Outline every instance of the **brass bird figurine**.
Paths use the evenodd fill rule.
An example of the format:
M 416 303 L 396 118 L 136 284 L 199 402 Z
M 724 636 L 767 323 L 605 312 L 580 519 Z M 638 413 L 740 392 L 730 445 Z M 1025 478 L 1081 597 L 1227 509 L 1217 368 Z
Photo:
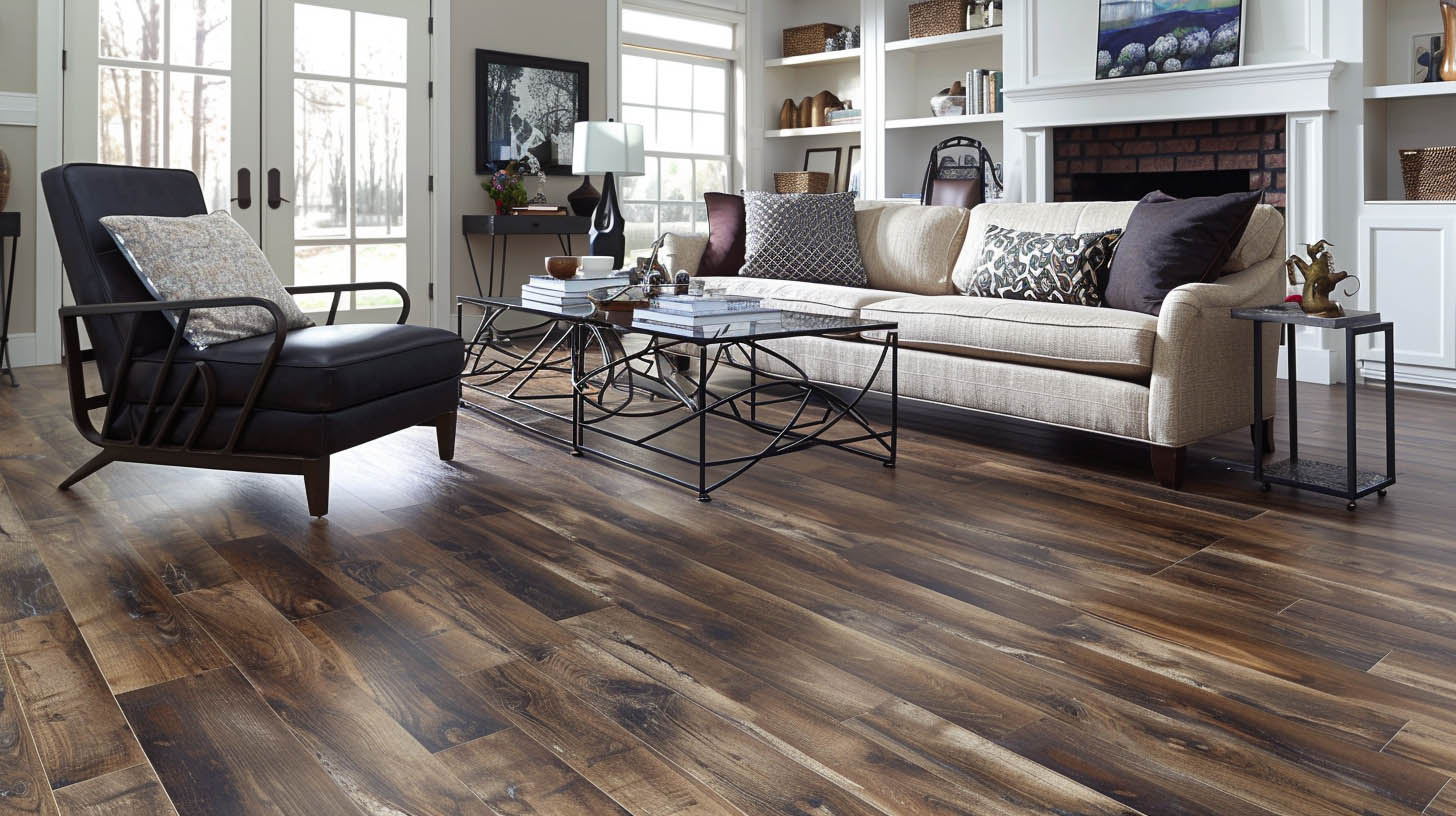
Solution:
M 1290 285 L 1296 285 L 1295 272 L 1297 268 L 1304 278 L 1301 308 L 1308 315 L 1320 317 L 1341 317 L 1344 313 L 1342 306 L 1329 297 L 1338 283 L 1350 277 L 1347 272 L 1333 272 L 1334 256 L 1325 248 L 1334 246 L 1323 239 L 1307 246 L 1309 262 L 1295 254 L 1285 261 L 1285 266 Z

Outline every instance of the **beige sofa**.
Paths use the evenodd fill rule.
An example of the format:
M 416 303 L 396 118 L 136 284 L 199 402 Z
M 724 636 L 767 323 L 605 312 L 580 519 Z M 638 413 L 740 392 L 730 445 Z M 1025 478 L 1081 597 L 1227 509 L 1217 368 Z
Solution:
M 949 207 L 861 204 L 856 223 L 871 287 L 857 288 L 742 277 L 704 277 L 710 290 L 761 297 L 778 308 L 899 322 L 899 388 L 901 396 L 1149 443 L 1155 475 L 1165 486 L 1179 487 L 1188 445 L 1251 424 L 1252 395 L 1252 324 L 1229 318 L 1230 307 L 1276 303 L 1283 298 L 1284 227 L 1278 210 L 1261 204 L 1217 283 L 1184 285 L 1170 294 L 1158 316 L 1113 309 L 963 296 L 990 224 L 1031 231 L 1078 234 L 1125 227 L 1134 203 L 986 204 L 971 211 Z M 816 381 L 860 388 L 873 370 L 885 332 L 845 339 L 801 338 L 773 342 Z M 1272 418 L 1278 335 L 1270 326 L 1264 338 L 1264 419 Z M 880 373 L 875 390 L 889 391 L 889 373 Z

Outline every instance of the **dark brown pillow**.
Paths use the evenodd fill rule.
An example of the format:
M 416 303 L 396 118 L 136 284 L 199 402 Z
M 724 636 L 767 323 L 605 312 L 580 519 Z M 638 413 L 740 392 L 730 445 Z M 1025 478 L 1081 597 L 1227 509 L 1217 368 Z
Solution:
M 1158 191 L 1142 198 L 1132 212 L 1112 262 L 1105 299 L 1106 306 L 1157 315 L 1168 293 L 1183 284 L 1216 280 L 1241 237 L 1263 193 L 1259 191 L 1183 199 L 1177 199 Z
M 707 210 L 709 229 L 709 240 L 698 267 L 697 276 L 737 276 L 745 261 L 746 249 L 746 214 L 743 196 L 720 193 L 704 193 Z

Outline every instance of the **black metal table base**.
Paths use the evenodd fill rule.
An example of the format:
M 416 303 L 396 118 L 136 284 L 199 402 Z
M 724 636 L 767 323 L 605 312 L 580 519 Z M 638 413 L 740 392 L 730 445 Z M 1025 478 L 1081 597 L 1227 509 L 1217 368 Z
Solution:
M 508 270 L 510 232 L 491 232 L 481 233 L 469 231 L 468 223 L 471 218 L 467 217 L 462 232 L 469 262 L 478 294 L 482 296 L 499 296 L 505 294 L 506 275 Z M 471 238 L 473 234 L 484 234 L 490 236 L 490 251 L 488 262 L 486 285 L 482 285 L 477 263 L 473 250 Z M 537 333 L 551 321 L 547 321 L 514 329 L 491 328 L 490 332 L 493 340 L 502 345 L 511 345 L 519 336 Z M 529 235 L 549 235 L 555 237 L 563 255 L 573 255 L 573 232 L 523 232 L 516 234 Z M 500 243 L 500 273 L 497 277 L 496 251 L 498 238 Z
M 9 376 L 11 387 L 18 387 L 18 381 L 13 371 L 10 348 L 9 330 L 20 238 L 20 217 L 18 213 L 4 213 L 5 218 L 0 221 L 0 272 L 4 272 L 4 250 L 5 238 L 9 238 L 10 246 L 10 255 L 8 271 L 0 288 L 0 379 Z
M 700 502 L 762 460 L 816 447 L 832 447 L 894 467 L 896 461 L 898 412 L 898 333 L 892 332 L 864 386 L 843 396 L 815 382 L 788 357 L 756 341 L 743 339 L 708 344 L 640 334 L 644 347 L 629 351 L 615 329 L 579 321 L 559 320 L 531 343 L 501 344 L 489 329 L 504 309 L 489 309 L 467 346 L 467 365 L 461 381 L 461 406 L 565 445 L 573 455 L 589 454 L 694 491 Z M 710 421 L 731 423 L 766 438 L 760 443 L 732 455 L 710 454 Z M 859 408 L 884 370 L 890 374 L 891 418 L 888 429 L 876 429 Z M 678 475 L 622 454 L 639 450 L 660 461 L 675 463 L 688 474 Z M 746 376 L 747 385 L 722 386 L 713 379 L 731 370 Z M 769 373 L 759 363 L 761 354 L 791 374 Z M 769 406 L 780 406 L 773 421 L 763 415 Z M 463 309 L 457 306 L 457 327 L 463 329 Z M 565 381 L 552 387 L 547 378 Z M 566 435 L 553 431 L 565 424 Z M 697 364 L 682 366 L 685 357 Z
M 1231 469 L 1251 473 L 1264 491 L 1276 484 L 1344 498 L 1350 511 L 1357 510 L 1357 500 L 1373 494 L 1384 497 L 1389 487 L 1395 484 L 1395 401 L 1393 323 L 1378 322 L 1344 328 L 1346 360 L 1346 461 L 1343 465 L 1301 458 L 1299 454 L 1297 376 L 1297 354 L 1294 325 L 1288 325 L 1287 340 L 1289 456 L 1282 461 L 1266 463 L 1262 457 L 1265 445 L 1262 415 L 1263 396 L 1262 327 L 1266 324 L 1256 320 L 1253 324 L 1254 388 L 1254 463 L 1222 462 Z M 1384 473 L 1357 468 L 1357 388 L 1356 343 L 1359 335 L 1381 333 L 1384 337 L 1385 361 L 1384 383 L 1386 455 Z

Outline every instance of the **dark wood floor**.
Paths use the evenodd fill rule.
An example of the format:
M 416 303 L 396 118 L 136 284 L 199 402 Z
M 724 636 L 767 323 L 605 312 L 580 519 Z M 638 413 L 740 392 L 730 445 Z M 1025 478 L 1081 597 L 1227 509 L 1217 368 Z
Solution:
M 475 419 L 463 418 L 456 463 L 438 462 L 430 429 L 406 432 L 335 458 L 332 515 L 309 520 L 299 479 L 113 465 L 66 495 L 53 486 L 89 452 L 68 421 L 59 369 L 24 369 L 22 389 L 0 389 L 0 814 L 968 814 L 1456 814 L 1456 398 L 1401 393 L 1400 485 L 1349 514 L 1341 501 L 1277 490 L 1265 496 L 1207 459 L 1246 452 L 1246 432 L 1195 447 L 1185 493 L 1150 485 L 1144 452 L 1131 445 L 923 406 L 907 410 L 898 470 L 824 450 L 768 462 L 701 506 L 687 493 Z M 1330 455 L 1343 441 L 1337 393 L 1304 388 L 1305 453 Z M 1374 412 L 1363 440 L 1374 450 L 1382 425 Z

